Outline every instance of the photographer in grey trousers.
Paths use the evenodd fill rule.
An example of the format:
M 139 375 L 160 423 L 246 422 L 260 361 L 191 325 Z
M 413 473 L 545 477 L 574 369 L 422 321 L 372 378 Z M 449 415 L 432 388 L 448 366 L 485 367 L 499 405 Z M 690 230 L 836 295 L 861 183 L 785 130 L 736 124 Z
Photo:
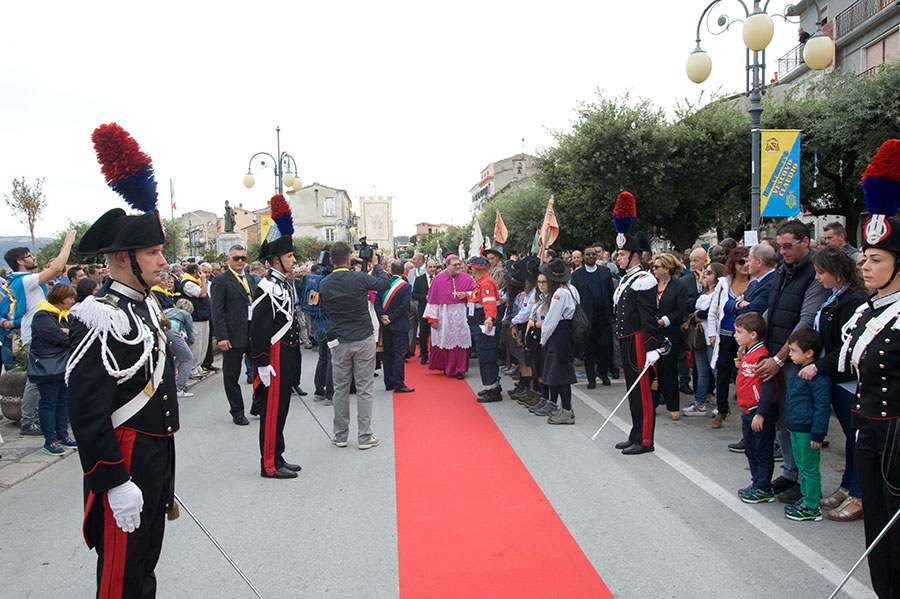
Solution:
M 380 442 L 371 432 L 376 345 L 374 337 L 375 333 L 369 308 L 369 291 L 384 292 L 390 288 L 391 278 L 377 262 L 377 257 L 368 246 L 360 248 L 360 258 L 372 263 L 372 275 L 350 269 L 351 247 L 343 242 L 335 242 L 330 249 L 330 261 L 335 269 L 319 283 L 320 305 L 329 322 L 327 338 L 331 353 L 334 387 L 333 443 L 340 448 L 348 445 L 350 415 L 349 404 L 349 393 L 351 381 L 355 380 L 357 392 L 357 405 L 358 447 L 362 450 L 376 447 Z

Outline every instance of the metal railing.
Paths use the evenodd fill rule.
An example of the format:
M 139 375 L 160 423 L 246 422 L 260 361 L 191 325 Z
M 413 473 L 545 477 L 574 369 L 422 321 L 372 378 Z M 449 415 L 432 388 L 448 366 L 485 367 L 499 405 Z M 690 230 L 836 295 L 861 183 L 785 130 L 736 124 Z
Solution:
M 780 80 L 803 64 L 803 44 L 799 44 L 777 60 L 777 75 Z
M 896 0 L 859 0 L 837 15 L 834 20 L 835 26 L 835 40 L 846 36 L 876 14 L 885 9 L 896 5 Z
M 883 65 L 884 64 L 879 64 L 864 71 L 859 74 L 860 77 L 873 77 L 877 75 Z

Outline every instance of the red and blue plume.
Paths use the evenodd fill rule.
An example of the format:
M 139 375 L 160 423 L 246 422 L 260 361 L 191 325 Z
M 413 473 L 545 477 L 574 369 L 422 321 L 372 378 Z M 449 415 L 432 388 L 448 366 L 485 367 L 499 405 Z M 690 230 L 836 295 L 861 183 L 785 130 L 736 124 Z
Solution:
M 102 125 L 93 131 L 92 138 L 97 157 L 108 185 L 121 195 L 130 206 L 142 212 L 148 212 L 157 208 L 157 184 L 154 177 L 152 162 L 149 156 L 141 151 L 138 144 L 131 135 L 115 123 Z
M 623 191 L 619 195 L 616 202 L 613 215 L 615 228 L 618 233 L 627 234 L 631 229 L 637 217 L 635 200 L 634 195 L 627 191 Z
M 900 139 L 889 139 L 882 145 L 871 162 L 866 169 L 860 183 L 864 192 L 866 205 L 869 212 L 874 215 L 879 214 L 891 217 L 895 215 L 900 207 Z
M 285 198 L 282 194 L 275 194 L 270 201 L 270 205 L 271 217 L 277 226 L 280 233 L 284 236 L 293 235 L 294 231 L 293 220 L 292 214 L 289 206 Z

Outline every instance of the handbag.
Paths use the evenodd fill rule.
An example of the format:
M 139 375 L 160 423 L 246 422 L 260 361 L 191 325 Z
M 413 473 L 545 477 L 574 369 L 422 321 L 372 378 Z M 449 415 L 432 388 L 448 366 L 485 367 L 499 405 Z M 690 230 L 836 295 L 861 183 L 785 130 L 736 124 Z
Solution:
M 695 321 L 696 312 L 691 314 L 681 329 L 682 335 L 682 344 L 686 349 L 693 350 L 705 349 L 707 346 L 705 334 L 701 323 Z
M 582 345 L 586 343 L 590 335 L 591 327 L 591 322 L 579 302 L 575 301 L 575 308 L 572 320 L 572 337 L 574 345 Z M 570 295 L 574 301 L 574 294 L 569 290 Z

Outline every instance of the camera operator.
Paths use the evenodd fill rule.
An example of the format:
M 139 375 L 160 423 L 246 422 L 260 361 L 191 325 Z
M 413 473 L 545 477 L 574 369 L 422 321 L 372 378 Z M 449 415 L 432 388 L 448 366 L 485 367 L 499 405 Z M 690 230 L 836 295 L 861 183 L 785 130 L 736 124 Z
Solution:
M 330 261 L 334 268 L 319 284 L 320 301 L 322 309 L 329 321 L 328 336 L 333 368 L 334 388 L 334 433 L 333 442 L 339 447 L 346 447 L 349 434 L 349 393 L 351 380 L 355 380 L 357 395 L 358 446 L 360 450 L 374 448 L 380 443 L 371 431 L 376 346 L 373 338 L 374 330 L 368 308 L 368 291 L 373 290 L 379 292 L 387 291 L 391 285 L 391 278 L 377 263 L 377 257 L 369 246 L 361 239 L 359 258 L 373 262 L 372 272 L 375 276 L 350 269 L 351 247 L 343 242 L 336 242 L 331 246 Z

